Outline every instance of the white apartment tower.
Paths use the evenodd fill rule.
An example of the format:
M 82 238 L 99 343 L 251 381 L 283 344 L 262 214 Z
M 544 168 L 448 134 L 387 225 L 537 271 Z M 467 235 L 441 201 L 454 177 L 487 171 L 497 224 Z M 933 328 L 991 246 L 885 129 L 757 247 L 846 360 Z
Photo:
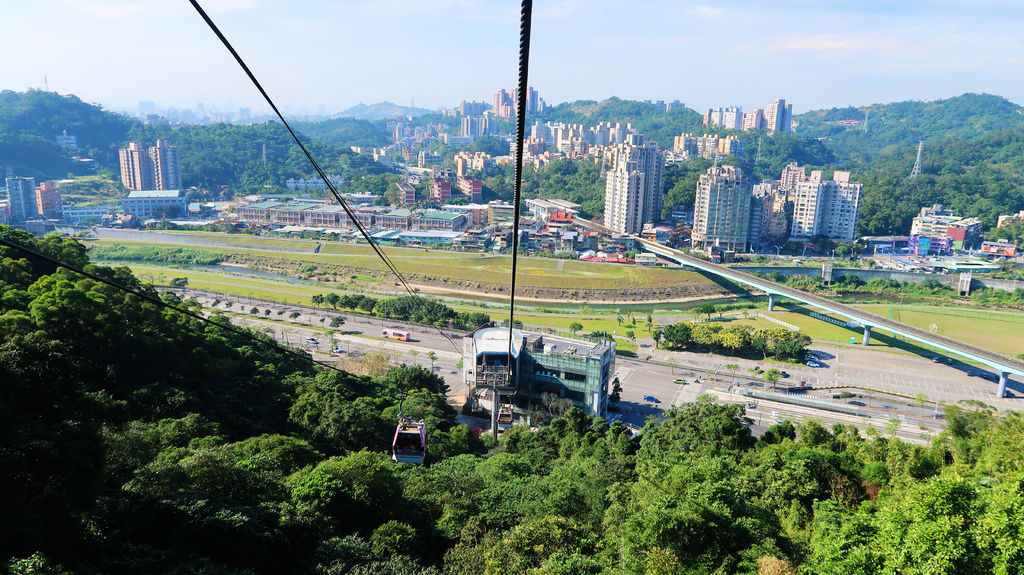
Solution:
M 767 131 L 769 135 L 779 132 L 784 133 L 792 133 L 792 104 L 786 104 L 785 99 L 779 99 L 766 107 L 764 118 Z
M 644 223 L 660 219 L 662 207 L 663 177 L 665 158 L 654 142 L 643 143 L 643 136 L 639 134 L 630 134 L 625 142 L 614 146 L 607 152 L 611 168 L 606 174 L 606 187 L 604 217 L 604 225 L 621 233 L 637 234 L 642 231 Z
M 832 180 L 823 180 L 821 171 L 811 171 L 810 177 L 803 176 L 792 186 L 792 195 L 794 207 L 791 237 L 795 239 L 807 238 L 822 235 L 836 241 L 854 241 L 862 184 L 850 182 L 850 172 L 835 171 Z
M 747 242 L 751 203 L 751 189 L 744 184 L 742 172 L 736 166 L 714 166 L 701 176 L 697 186 L 691 243 L 695 247 L 707 250 L 717 247 L 723 250 L 744 250 Z

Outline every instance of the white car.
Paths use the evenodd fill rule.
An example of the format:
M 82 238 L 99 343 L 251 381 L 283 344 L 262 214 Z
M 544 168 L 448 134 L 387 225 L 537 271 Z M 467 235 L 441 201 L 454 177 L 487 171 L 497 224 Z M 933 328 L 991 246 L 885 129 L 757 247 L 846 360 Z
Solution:
M 813 359 L 811 359 L 806 362 L 807 367 L 817 368 L 821 368 L 821 364 L 817 361 Z

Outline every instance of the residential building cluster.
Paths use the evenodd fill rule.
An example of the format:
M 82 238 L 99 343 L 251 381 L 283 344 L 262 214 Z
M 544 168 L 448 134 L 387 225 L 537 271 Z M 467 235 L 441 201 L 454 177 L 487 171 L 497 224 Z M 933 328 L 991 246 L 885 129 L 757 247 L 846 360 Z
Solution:
M 908 243 L 911 252 L 918 255 L 942 254 L 950 251 L 976 248 L 980 245 L 983 228 L 983 222 L 978 218 L 957 216 L 950 210 L 939 204 L 922 207 L 918 215 L 912 220 Z
M 181 177 L 180 164 L 177 147 L 168 145 L 166 140 L 158 139 L 155 146 L 144 149 L 140 142 L 132 142 L 125 148 L 119 149 L 119 156 L 121 181 L 125 188 L 132 190 L 166 190 L 177 189 L 181 187 Z
M 684 133 L 674 138 L 672 152 L 680 155 L 683 159 L 695 156 L 699 156 L 707 159 L 720 158 L 730 155 L 744 156 L 746 151 L 744 141 L 738 137 L 731 135 L 726 136 L 706 135 L 698 136 L 688 133 Z
M 51 182 L 44 182 L 36 186 L 34 178 L 14 176 L 12 172 L 6 179 L 8 200 L 4 209 L 0 211 L 5 222 L 18 223 L 41 219 L 61 219 L 61 199 L 57 186 Z
M 752 131 L 765 130 L 770 135 L 776 133 L 791 133 L 793 129 L 792 120 L 792 105 L 786 103 L 784 99 L 778 99 L 763 109 L 759 108 L 749 113 L 744 113 L 741 107 L 730 107 L 714 109 L 708 109 L 703 118 L 703 124 L 708 127 L 739 131 Z
M 809 175 L 796 162 L 784 167 L 780 180 L 748 185 L 740 169 L 734 166 L 714 166 L 702 174 L 697 186 L 691 240 L 693 247 L 711 252 L 744 251 L 749 247 L 759 248 L 789 239 L 806 240 L 823 236 L 835 241 L 851 242 L 855 235 L 862 184 L 850 181 L 850 172 L 835 171 L 831 180 L 824 179 L 821 171 L 811 171 Z

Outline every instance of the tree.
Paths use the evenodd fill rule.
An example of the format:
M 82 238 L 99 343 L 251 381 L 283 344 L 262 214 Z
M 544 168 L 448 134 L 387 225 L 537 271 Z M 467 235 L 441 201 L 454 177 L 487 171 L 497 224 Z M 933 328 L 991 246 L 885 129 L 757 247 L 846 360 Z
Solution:
M 257 307 L 253 306 L 254 307 L 251 307 L 249 311 L 250 315 L 251 315 L 255 316 L 259 314 L 259 310 Z
M 771 383 L 773 389 L 775 389 L 777 383 L 781 377 L 781 371 L 775 368 L 770 368 L 765 372 L 764 377 L 765 381 Z
M 326 303 L 332 307 L 333 309 L 337 309 L 341 299 L 339 295 L 335 293 L 331 292 L 326 295 L 325 298 Z
M 695 309 L 696 312 L 701 315 L 706 315 L 710 321 L 711 316 L 717 311 L 716 305 L 709 303 L 704 303 Z
M 434 368 L 434 365 L 437 358 L 437 354 L 433 351 L 428 351 L 427 356 L 431 363 L 431 370 L 435 369 Z
M 300 312 L 296 311 L 295 312 L 291 312 L 288 317 L 292 319 L 294 319 L 298 318 L 301 314 Z
M 321 294 L 316 294 L 311 296 L 311 300 L 314 305 L 318 308 L 324 303 L 325 297 Z
M 568 328 L 574 335 L 578 332 L 583 329 L 583 325 L 581 323 L 577 322 L 572 322 L 568 327 Z
M 631 330 L 627 330 L 626 333 L 626 337 L 631 340 L 635 340 L 635 331 Z
M 652 337 L 655 342 L 655 346 L 657 349 L 660 345 L 660 341 L 662 337 L 663 331 L 661 328 L 656 328 L 652 333 Z
M 736 371 L 741 367 L 737 364 L 731 363 L 730 364 L 726 364 L 722 367 L 727 370 L 731 372 L 735 379 L 735 375 Z
M 271 314 L 271 309 L 267 308 L 264 311 L 264 315 L 265 317 L 269 317 Z
M 345 318 L 342 316 L 335 316 L 331 319 L 330 326 L 333 328 L 342 327 L 345 323 Z
M 674 374 L 674 370 L 677 365 L 677 361 L 675 357 L 673 356 L 668 358 L 666 362 L 670 367 L 670 369 L 673 376 Z
M 612 392 L 609 396 L 609 400 L 614 403 L 620 402 L 621 398 L 621 394 L 623 390 L 618 377 L 614 377 L 612 384 Z
M 920 406 L 920 416 L 923 417 L 923 410 L 925 405 L 928 401 L 927 395 L 922 393 L 923 394 L 918 394 L 915 398 L 915 403 Z

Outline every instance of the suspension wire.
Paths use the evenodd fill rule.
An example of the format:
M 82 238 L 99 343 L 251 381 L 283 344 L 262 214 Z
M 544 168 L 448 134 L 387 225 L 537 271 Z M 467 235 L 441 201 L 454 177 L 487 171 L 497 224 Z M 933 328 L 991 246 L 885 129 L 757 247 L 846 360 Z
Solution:
M 531 30 L 532 24 L 532 0 L 522 0 L 521 9 L 521 17 L 517 103 L 517 120 L 513 218 L 512 256 L 510 290 L 509 334 L 508 383 L 518 391 L 512 362 L 514 345 L 513 334 L 515 318 L 515 301 L 517 270 L 523 159 L 523 142 L 525 138 L 525 127 L 528 93 L 528 74 Z
M 402 285 L 405 290 L 413 299 L 414 303 L 422 309 L 421 299 L 413 290 L 404 277 L 379 245 L 371 236 L 339 193 L 336 188 L 316 161 L 247 65 L 228 40 L 199 4 L 197 0 L 190 0 L 191 4 L 233 57 L 280 120 L 331 193 L 341 206 L 353 224 L 378 256 Z M 461 351 L 451 336 L 442 328 L 434 326 L 443 335 L 457 352 Z
M 65 263 L 35 250 L 0 237 L 0 244 L 20 251 L 58 267 L 71 271 L 92 280 L 109 286 L 133 295 L 154 304 L 174 311 L 210 325 L 216 326 L 226 331 L 280 351 L 303 359 L 325 368 L 342 373 L 347 372 L 326 362 L 318 361 L 306 353 L 297 351 L 285 346 L 281 346 L 274 340 L 269 341 L 261 339 L 246 331 L 229 324 L 224 324 L 204 316 L 189 309 L 176 306 L 168 303 L 157 297 L 133 289 L 98 275 Z

